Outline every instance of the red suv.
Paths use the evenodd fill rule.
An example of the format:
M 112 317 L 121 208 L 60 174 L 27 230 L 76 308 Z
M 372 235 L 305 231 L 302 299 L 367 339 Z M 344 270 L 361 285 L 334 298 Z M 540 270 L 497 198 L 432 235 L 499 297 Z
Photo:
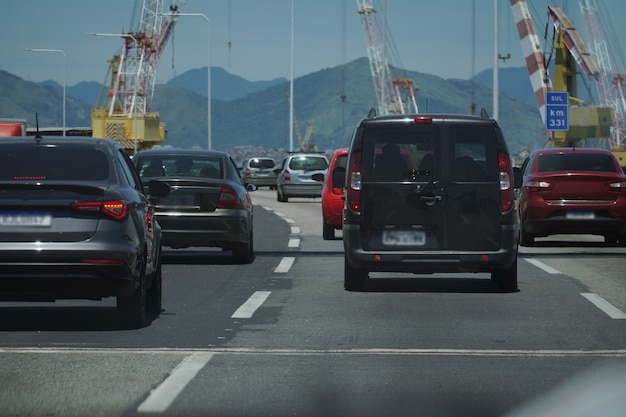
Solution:
M 313 179 L 323 180 L 322 196 L 323 240 L 331 240 L 335 238 L 335 230 L 340 230 L 342 227 L 342 216 L 344 204 L 344 195 L 346 168 L 347 164 L 348 148 L 341 148 L 334 151 L 330 163 L 328 171 L 326 176 L 318 175 Z
M 521 233 L 521 245 L 528 246 L 534 244 L 535 237 L 557 234 L 591 234 L 602 235 L 607 243 L 626 246 L 626 177 L 616 158 L 610 151 L 601 149 L 569 148 L 552 148 L 537 150 L 531 153 L 522 166 L 523 180 L 520 199 Z

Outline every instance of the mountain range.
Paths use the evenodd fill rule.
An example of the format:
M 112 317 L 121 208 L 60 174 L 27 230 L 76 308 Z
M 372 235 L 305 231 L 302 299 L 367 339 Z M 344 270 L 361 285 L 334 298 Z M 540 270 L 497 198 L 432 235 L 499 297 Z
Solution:
M 252 153 L 275 153 L 289 148 L 289 80 L 282 78 L 264 81 L 248 81 L 219 67 L 211 67 L 211 132 L 213 148 L 228 151 L 237 159 L 242 159 Z M 353 129 L 376 103 L 369 64 L 367 58 L 360 58 L 346 64 L 308 74 L 294 79 L 294 148 L 298 149 L 298 141 L 307 127 L 312 131 L 311 139 L 322 152 L 348 145 Z M 165 145 L 186 148 L 207 146 L 207 67 L 187 71 L 164 84 L 157 84 L 150 105 L 152 111 L 158 111 L 168 130 Z M 511 152 L 518 153 L 543 145 L 546 135 L 525 68 L 499 69 L 499 120 Z M 418 87 L 416 99 L 420 112 L 469 114 L 474 102 L 477 114 L 482 107 L 492 112 L 492 70 L 487 70 L 468 80 L 444 79 L 435 75 L 406 70 L 392 69 L 399 76 L 413 79 Z M 62 126 L 62 86 L 52 80 L 34 84 L 0 69 L 0 117 L 26 118 L 30 127 L 35 127 L 35 112 L 41 127 Z M 97 82 L 82 82 L 66 88 L 66 126 L 87 127 L 91 125 L 90 112 L 96 103 L 102 103 L 102 85 Z

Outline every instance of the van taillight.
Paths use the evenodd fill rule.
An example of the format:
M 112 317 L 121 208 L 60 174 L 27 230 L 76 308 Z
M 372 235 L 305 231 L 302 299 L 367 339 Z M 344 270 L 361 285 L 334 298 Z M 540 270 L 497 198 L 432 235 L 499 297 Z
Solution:
M 513 201 L 514 197 L 512 184 L 511 165 L 510 160 L 507 154 L 501 151 L 498 154 L 498 159 L 500 183 L 500 196 L 501 212 L 509 211 L 513 206 Z
M 350 162 L 348 176 L 348 184 L 347 188 L 348 206 L 351 210 L 360 213 L 361 209 L 361 158 L 362 154 L 360 150 L 353 152 Z

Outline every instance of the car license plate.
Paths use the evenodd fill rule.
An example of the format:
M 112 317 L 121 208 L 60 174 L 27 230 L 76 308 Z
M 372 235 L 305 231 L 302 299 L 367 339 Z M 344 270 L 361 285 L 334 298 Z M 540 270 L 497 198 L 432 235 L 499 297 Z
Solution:
M 4 212 L 0 214 L 0 226 L 19 226 L 42 227 L 50 227 L 52 219 L 50 213 L 40 212 Z
M 423 246 L 426 242 L 426 236 L 424 231 L 396 230 L 384 230 L 382 236 L 382 240 L 384 245 L 393 246 Z
M 567 219 L 576 220 L 585 220 L 594 219 L 595 215 L 593 211 L 570 211 L 566 213 L 566 217 Z

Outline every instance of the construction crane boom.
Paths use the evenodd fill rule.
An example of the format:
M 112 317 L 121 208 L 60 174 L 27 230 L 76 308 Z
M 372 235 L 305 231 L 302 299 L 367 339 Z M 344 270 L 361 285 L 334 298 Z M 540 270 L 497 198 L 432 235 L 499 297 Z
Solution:
M 372 0 L 357 0 L 358 12 L 361 16 L 362 25 L 366 42 L 368 56 L 379 114 L 383 115 L 390 114 L 403 114 L 407 112 L 418 112 L 414 94 L 417 89 L 416 85 L 412 80 L 402 79 L 394 79 L 390 71 L 387 53 L 387 40 L 384 35 L 386 31 L 381 31 L 377 16 L 377 10 Z M 406 89 L 408 97 L 405 104 L 399 87 Z
M 110 81 L 105 80 L 104 86 L 109 85 L 105 104 L 98 102 L 92 112 L 93 137 L 108 137 L 120 142 L 130 153 L 162 143 L 165 139 L 165 127 L 160 121 L 158 113 L 150 111 L 149 102 L 153 95 L 158 61 L 168 42 L 177 20 L 177 14 L 181 12 L 187 0 L 170 0 L 169 9 L 164 9 L 164 0 L 136 0 L 133 16 L 137 20 L 131 23 L 133 30 L 120 34 L 123 39 L 121 54 L 113 56 L 109 61 L 110 69 Z

